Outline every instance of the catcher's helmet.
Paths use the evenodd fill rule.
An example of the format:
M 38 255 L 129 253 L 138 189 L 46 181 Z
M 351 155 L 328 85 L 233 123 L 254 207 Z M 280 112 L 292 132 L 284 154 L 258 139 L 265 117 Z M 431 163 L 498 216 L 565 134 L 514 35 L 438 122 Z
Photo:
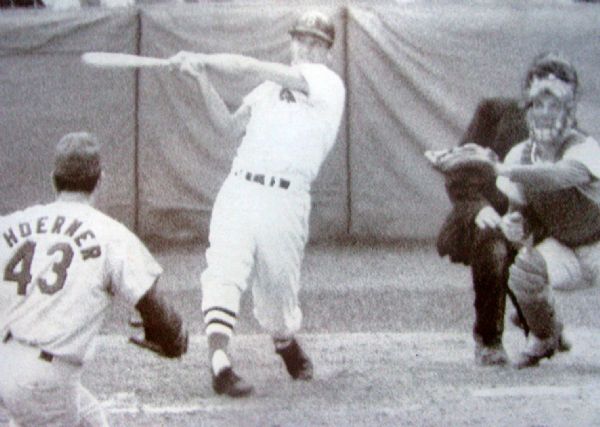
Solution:
M 576 97 L 578 86 L 578 78 L 577 73 L 573 65 L 566 59 L 557 53 L 549 52 L 536 56 L 527 71 L 523 87 L 526 102 L 530 96 L 530 90 L 534 81 L 556 80 L 570 87 L 572 99 Z
M 309 34 L 317 37 L 327 42 L 330 48 L 333 43 L 335 38 L 335 28 L 330 18 L 324 14 L 318 11 L 309 11 L 300 16 L 290 30 L 289 33 L 293 36 L 297 34 Z

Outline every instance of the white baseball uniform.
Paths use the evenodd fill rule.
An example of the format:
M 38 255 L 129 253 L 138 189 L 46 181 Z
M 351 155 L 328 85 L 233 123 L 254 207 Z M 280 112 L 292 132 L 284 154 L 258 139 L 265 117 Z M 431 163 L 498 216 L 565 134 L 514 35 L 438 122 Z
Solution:
M 100 330 L 107 310 L 115 296 L 134 306 L 162 273 L 162 269 L 138 238 L 123 225 L 87 204 L 60 200 L 46 205 L 37 205 L 0 218 L 0 266 L 2 270 L 2 293 L 11 293 L 11 304 L 3 310 L 0 320 L 0 379 L 0 396 L 14 421 L 24 425 L 75 425 L 83 419 L 89 425 L 103 425 L 107 422 L 97 401 L 79 382 L 84 361 L 91 355 L 91 341 Z
M 255 316 L 261 325 L 275 337 L 287 338 L 300 328 L 302 316 L 298 301 L 300 269 L 308 236 L 310 207 L 310 187 L 327 155 L 335 142 L 343 111 L 345 99 L 345 89 L 340 77 L 322 64 L 300 64 L 299 69 L 309 86 L 309 95 L 287 89 L 271 81 L 264 82 L 247 95 L 243 102 L 251 108 L 251 117 L 229 174 L 218 194 L 213 208 L 209 236 L 209 247 L 206 254 L 208 267 L 202 274 L 203 308 L 207 334 L 218 332 L 231 335 L 238 314 L 240 297 L 254 272 L 252 285 Z

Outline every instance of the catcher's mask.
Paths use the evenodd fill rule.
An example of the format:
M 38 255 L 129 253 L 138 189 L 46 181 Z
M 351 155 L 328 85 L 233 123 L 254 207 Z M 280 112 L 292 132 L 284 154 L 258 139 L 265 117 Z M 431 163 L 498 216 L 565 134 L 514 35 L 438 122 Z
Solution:
M 523 106 L 527 111 L 527 120 L 531 138 L 540 142 L 550 142 L 558 140 L 565 130 L 575 126 L 575 112 L 578 83 L 577 72 L 571 63 L 558 54 L 554 53 L 543 53 L 535 58 L 527 72 L 523 87 Z M 537 108 L 543 102 L 547 103 L 548 96 L 553 97 L 560 106 L 561 112 L 554 117 L 553 123 L 548 123 L 547 117 L 542 117 L 541 108 Z

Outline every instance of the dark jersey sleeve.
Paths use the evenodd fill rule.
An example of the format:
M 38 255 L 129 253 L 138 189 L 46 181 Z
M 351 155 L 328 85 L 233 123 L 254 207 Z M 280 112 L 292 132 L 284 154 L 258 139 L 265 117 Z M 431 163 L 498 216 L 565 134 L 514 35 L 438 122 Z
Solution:
M 477 231 L 474 221 L 479 211 L 486 206 L 491 206 L 501 215 L 507 212 L 508 206 L 508 201 L 505 195 L 497 189 L 495 180 L 481 176 L 468 170 L 462 170 L 444 177 L 447 194 L 452 204 L 452 210 L 446 218 L 438 235 L 437 244 L 438 253 L 442 256 L 448 255 L 453 262 L 470 263 L 471 251 Z M 527 130 L 524 113 L 521 109 L 517 100 L 508 98 L 488 98 L 480 102 L 459 144 L 474 143 L 492 149 L 502 160 L 513 146 L 527 137 Z

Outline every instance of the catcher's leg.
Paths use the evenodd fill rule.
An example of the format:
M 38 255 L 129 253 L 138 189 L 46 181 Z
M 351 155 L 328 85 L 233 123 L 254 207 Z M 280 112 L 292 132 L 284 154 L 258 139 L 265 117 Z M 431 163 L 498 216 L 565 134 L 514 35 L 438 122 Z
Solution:
M 490 231 L 476 246 L 473 251 L 473 258 L 471 262 L 471 268 L 475 297 L 474 303 L 475 313 L 475 319 L 473 333 L 476 346 L 475 351 L 475 361 L 481 365 L 505 365 L 508 361 L 508 357 L 502 343 L 502 337 L 504 329 L 504 317 L 506 302 L 508 275 L 508 269 L 513 254 L 504 238 Z
M 535 248 L 522 248 L 510 268 L 509 277 L 509 286 L 518 301 L 530 331 L 525 349 L 521 353 L 514 365 L 518 368 L 535 366 L 544 358 L 550 358 L 559 347 L 563 326 L 557 315 L 549 284 L 546 262 L 540 251 Z

